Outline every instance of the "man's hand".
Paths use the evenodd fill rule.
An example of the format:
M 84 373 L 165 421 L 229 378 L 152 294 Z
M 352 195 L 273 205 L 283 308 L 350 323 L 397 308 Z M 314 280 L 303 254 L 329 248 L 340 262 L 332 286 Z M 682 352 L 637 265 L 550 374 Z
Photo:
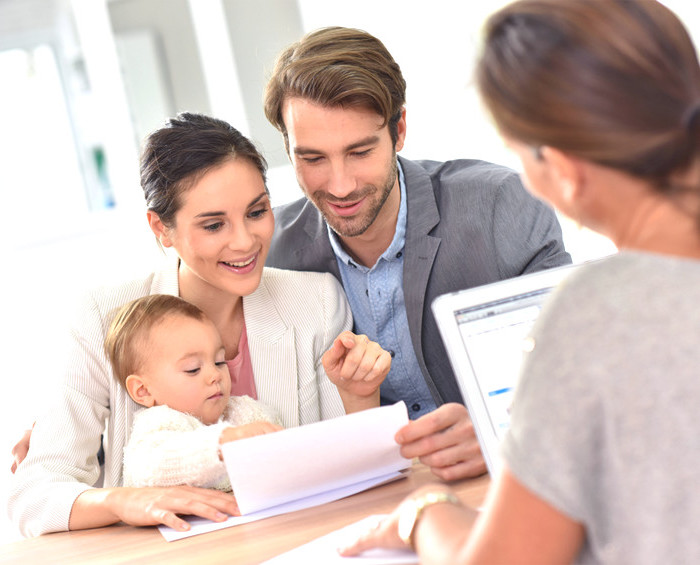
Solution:
M 380 346 L 364 335 L 356 335 L 349 331 L 344 331 L 334 341 L 330 349 L 323 355 L 322 360 L 325 371 L 329 378 L 338 388 L 348 413 L 373 406 L 379 406 L 379 387 L 391 368 L 391 355 Z
M 11 453 L 13 457 L 13 462 L 11 468 L 11 472 L 14 473 L 21 462 L 25 459 L 29 449 L 32 429 L 27 429 L 24 433 L 22 437 L 12 449 Z
M 401 456 L 410 459 L 418 457 L 422 463 L 430 467 L 433 474 L 444 480 L 454 480 L 479 476 L 486 472 L 486 466 L 466 407 L 457 403 L 448 403 L 414 421 L 410 422 L 397 432 L 395 439 L 401 446 Z

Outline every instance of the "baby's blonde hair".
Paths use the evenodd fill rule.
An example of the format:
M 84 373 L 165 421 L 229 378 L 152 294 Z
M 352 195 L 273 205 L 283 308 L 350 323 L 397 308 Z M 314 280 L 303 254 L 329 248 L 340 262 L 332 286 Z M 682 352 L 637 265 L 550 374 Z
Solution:
M 201 321 L 208 319 L 204 313 L 199 308 L 176 296 L 159 294 L 155 294 L 137 299 L 121 307 L 116 314 L 109 328 L 104 344 L 106 354 L 112 364 L 115 376 L 122 386 L 125 386 L 126 378 L 137 371 L 143 362 L 143 354 L 142 345 L 152 328 L 170 315 L 179 315 Z

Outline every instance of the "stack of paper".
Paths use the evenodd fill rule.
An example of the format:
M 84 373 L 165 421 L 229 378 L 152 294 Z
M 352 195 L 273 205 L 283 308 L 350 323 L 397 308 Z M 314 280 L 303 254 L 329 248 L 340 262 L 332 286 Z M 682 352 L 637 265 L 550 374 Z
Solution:
M 398 430 L 408 423 L 407 409 L 403 401 L 393 405 L 363 411 L 333 419 L 223 444 L 222 451 L 234 493 L 242 515 L 220 523 L 199 519 L 188 519 L 192 528 L 187 532 L 179 532 L 164 526 L 159 527 L 162 534 L 169 541 L 325 503 L 348 496 L 402 476 L 400 471 L 411 466 L 411 461 L 402 457 L 394 438 Z

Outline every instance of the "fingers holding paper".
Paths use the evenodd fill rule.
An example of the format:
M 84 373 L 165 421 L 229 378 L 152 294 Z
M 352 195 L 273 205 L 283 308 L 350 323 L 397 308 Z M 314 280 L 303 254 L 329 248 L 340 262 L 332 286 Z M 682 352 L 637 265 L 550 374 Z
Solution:
M 419 458 L 421 462 L 430 467 L 433 474 L 444 480 L 454 480 L 482 475 L 487 469 L 467 408 L 457 403 L 448 403 L 425 415 L 409 423 L 398 431 L 395 439 L 401 446 L 401 455 L 407 458 Z
M 391 356 L 381 346 L 364 335 L 357 335 L 349 331 L 344 331 L 334 341 L 332 347 L 322 356 L 322 362 L 326 373 L 331 381 L 337 386 L 346 409 L 348 413 L 379 405 L 379 387 L 388 373 L 391 366 Z

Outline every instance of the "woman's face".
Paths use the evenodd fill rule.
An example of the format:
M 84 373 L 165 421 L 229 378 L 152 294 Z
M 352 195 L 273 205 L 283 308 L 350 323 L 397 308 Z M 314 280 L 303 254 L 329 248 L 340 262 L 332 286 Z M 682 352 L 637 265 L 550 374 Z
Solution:
M 181 195 L 181 206 L 174 218 L 174 226 L 165 229 L 165 238 L 161 238 L 161 242 L 174 248 L 181 260 L 180 277 L 180 289 L 182 296 L 200 293 L 210 297 L 212 289 L 237 297 L 249 295 L 258 288 L 274 229 L 274 220 L 269 199 L 261 174 L 255 166 L 245 159 L 230 159 L 208 172 L 191 187 Z
M 506 139 L 506 144 L 518 157 L 522 164 L 521 180 L 526 189 L 534 196 L 546 202 L 561 212 L 569 216 L 566 204 L 562 197 L 562 188 L 559 180 L 555 179 L 551 165 L 542 155 L 540 149 L 525 144 L 511 139 Z

